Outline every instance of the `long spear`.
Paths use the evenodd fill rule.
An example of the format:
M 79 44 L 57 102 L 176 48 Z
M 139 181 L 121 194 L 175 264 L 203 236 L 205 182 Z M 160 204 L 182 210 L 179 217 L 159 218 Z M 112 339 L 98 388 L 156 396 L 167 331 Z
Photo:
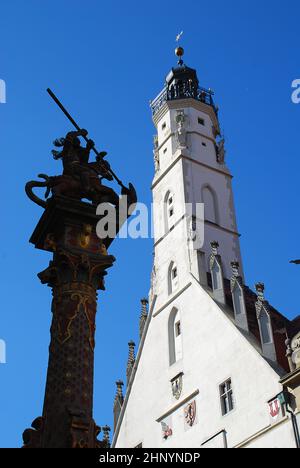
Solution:
M 73 125 L 79 132 L 81 129 L 79 126 L 56 96 L 49 87 L 47 90 L 48 93 L 54 101 Z M 122 182 L 117 176 L 112 169 L 105 167 L 105 168 L 113 177 L 116 181 L 122 188 L 126 189 Z M 103 156 L 99 153 L 95 147 L 91 148 L 98 157 L 102 160 L 103 160 Z M 89 141 L 87 137 L 88 136 L 83 135 L 82 136 L 87 143 Z

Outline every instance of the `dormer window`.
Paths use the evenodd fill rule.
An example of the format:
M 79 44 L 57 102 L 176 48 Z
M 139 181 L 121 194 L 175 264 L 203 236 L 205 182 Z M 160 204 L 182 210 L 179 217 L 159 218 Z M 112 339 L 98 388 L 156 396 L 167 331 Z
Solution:
M 269 316 L 265 310 L 263 309 L 261 312 L 259 319 L 260 323 L 261 335 L 262 343 L 264 344 L 268 344 L 272 343 L 272 336 L 270 320 L 269 321 Z
M 262 352 L 265 357 L 275 362 L 277 359 L 277 355 L 274 340 L 272 322 L 271 318 L 269 305 L 264 296 L 264 290 L 265 288 L 263 283 L 259 283 L 256 285 L 257 297 L 257 301 L 255 305 L 260 334 L 262 348 Z
M 223 304 L 226 304 L 224 287 L 223 274 L 222 268 L 221 257 L 218 252 L 219 245 L 217 241 L 211 242 L 212 252 L 210 256 L 209 263 L 209 267 L 211 275 L 212 283 L 213 295 L 215 300 Z

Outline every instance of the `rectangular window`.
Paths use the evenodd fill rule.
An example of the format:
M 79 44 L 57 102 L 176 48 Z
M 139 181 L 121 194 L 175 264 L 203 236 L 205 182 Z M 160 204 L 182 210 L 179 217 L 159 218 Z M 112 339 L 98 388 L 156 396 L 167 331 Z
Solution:
M 172 207 L 169 211 L 169 217 L 172 217 L 174 213 L 174 211 Z
M 163 151 L 163 154 L 166 154 L 167 150 L 167 149 L 166 147 Z
M 173 268 L 172 272 L 172 276 L 174 280 L 177 276 L 177 268 L 175 268 L 177 267 Z
M 208 145 L 204 142 L 202 142 L 202 146 L 206 147 Z
M 181 334 L 181 323 L 179 320 L 175 325 L 175 331 L 176 337 L 180 336 Z
M 220 394 L 221 404 L 222 414 L 223 416 L 227 414 L 233 410 L 234 408 L 233 396 L 232 385 L 231 379 L 229 379 L 221 385 L 220 386 Z
M 162 125 L 162 130 L 165 130 L 166 128 L 166 123 L 165 121 Z
M 198 124 L 203 125 L 201 126 L 205 126 L 205 122 L 203 118 L 199 117 L 198 118 Z

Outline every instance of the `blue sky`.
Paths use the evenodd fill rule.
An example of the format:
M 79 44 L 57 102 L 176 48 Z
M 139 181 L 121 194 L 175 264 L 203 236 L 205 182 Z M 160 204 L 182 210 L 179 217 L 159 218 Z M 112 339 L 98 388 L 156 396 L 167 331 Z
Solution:
M 48 355 L 51 292 L 35 276 L 48 265 L 49 254 L 35 250 L 28 240 L 43 210 L 26 199 L 23 185 L 39 173 L 59 174 L 61 164 L 53 160 L 50 153 L 53 139 L 66 133 L 71 127 L 44 91 L 49 86 L 55 91 L 101 149 L 108 151 L 111 164 L 124 181 L 134 181 L 141 202 L 151 203 L 150 187 L 153 174 L 152 137 L 154 133 L 149 104 L 163 86 L 164 77 L 176 62 L 173 52 L 176 34 L 184 29 L 185 63 L 197 69 L 200 85 L 214 88 L 227 143 L 227 162 L 234 175 L 235 202 L 247 283 L 251 286 L 257 281 L 265 281 L 267 299 L 283 313 L 291 317 L 298 315 L 300 268 L 289 264 L 289 259 L 300 258 L 299 235 L 300 219 L 298 206 L 300 178 L 299 143 L 300 106 L 291 102 L 291 82 L 300 76 L 298 43 L 300 5 L 295 1 L 221 0 L 180 2 L 99 1 L 57 0 L 38 1 L 8 0 L 0 4 L 0 77 L 7 83 L 7 104 L 0 104 L 0 151 L 2 163 L 0 191 L 2 226 L 0 233 L 1 285 L 0 336 L 7 344 L 7 364 L 0 367 L 0 447 L 20 447 L 22 431 L 41 413 Z M 110 251 L 118 260 L 106 279 L 107 291 L 100 294 L 96 336 L 95 391 L 95 419 L 99 425 L 112 424 L 112 408 L 116 379 L 125 377 L 128 340 L 137 339 L 140 298 L 148 294 L 152 255 L 151 240 L 116 240 Z

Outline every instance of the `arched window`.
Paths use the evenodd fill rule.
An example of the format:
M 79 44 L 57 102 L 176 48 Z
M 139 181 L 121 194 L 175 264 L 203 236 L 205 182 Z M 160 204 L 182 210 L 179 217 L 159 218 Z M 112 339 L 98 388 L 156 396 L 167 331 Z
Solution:
M 171 262 L 171 263 L 168 270 L 168 294 L 170 295 L 177 289 L 178 285 L 178 271 L 177 266 L 175 262 Z
M 175 307 L 171 312 L 169 318 L 168 328 L 169 340 L 169 361 L 171 365 L 183 358 L 182 357 L 182 330 L 180 314 L 178 310 Z
M 175 220 L 174 195 L 171 191 L 168 191 L 165 197 L 164 202 L 164 212 L 165 226 L 165 230 L 167 233 L 174 224 Z
M 202 200 L 204 204 L 205 221 L 209 221 L 218 224 L 218 213 L 217 198 L 214 191 L 213 191 L 211 187 L 207 186 L 204 186 L 202 190 Z

